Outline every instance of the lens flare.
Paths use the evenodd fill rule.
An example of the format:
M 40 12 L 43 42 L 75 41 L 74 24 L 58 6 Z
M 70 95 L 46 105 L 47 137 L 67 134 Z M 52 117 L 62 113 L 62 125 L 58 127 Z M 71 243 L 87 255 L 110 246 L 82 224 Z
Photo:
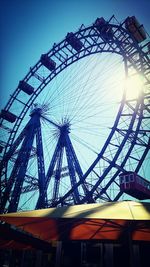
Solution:
M 137 99 L 141 93 L 142 91 L 143 85 L 141 77 L 139 75 L 137 76 L 132 76 L 127 78 L 125 82 L 126 86 L 126 98 L 129 99 Z

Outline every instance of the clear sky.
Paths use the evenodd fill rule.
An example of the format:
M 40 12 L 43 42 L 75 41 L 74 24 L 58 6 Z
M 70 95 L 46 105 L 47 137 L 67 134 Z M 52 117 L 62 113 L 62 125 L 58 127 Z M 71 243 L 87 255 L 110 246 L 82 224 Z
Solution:
M 96 18 L 102 16 L 108 19 L 114 14 L 119 21 L 123 20 L 128 16 L 135 15 L 141 23 L 143 23 L 147 31 L 150 33 L 150 0 L 89 0 L 12 0 L 1 0 L 0 5 L 0 34 L 1 38 L 0 45 L 0 88 L 1 94 L 0 103 L 0 107 L 4 107 L 8 100 L 10 95 L 18 85 L 18 81 L 22 79 L 28 72 L 30 67 L 36 63 L 42 53 L 46 53 L 51 47 L 54 42 L 56 43 L 62 40 L 65 36 L 67 32 L 75 31 L 79 28 L 81 24 L 89 25 L 94 22 Z

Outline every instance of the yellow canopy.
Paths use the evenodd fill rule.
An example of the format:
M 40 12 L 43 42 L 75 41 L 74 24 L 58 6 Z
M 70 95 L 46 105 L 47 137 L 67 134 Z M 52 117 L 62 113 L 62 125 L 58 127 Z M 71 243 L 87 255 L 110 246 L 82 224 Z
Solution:
M 116 240 L 120 238 L 124 233 L 130 229 L 133 240 L 150 240 L 150 203 L 145 203 L 130 201 L 124 201 L 120 202 L 110 202 L 98 204 L 88 204 L 65 207 L 44 209 L 31 211 L 3 214 L 0 215 L 0 220 L 6 222 L 24 230 L 43 240 L 48 240 L 46 241 L 69 239 L 73 240 L 90 239 L 109 239 Z
M 150 220 L 150 203 L 145 203 L 130 201 L 124 201 L 120 202 L 111 202 L 96 204 L 87 204 L 71 206 L 66 207 L 54 208 L 42 209 L 38 210 L 13 213 L 2 214 L 0 215 L 0 219 L 3 220 L 4 218 L 19 217 L 37 217 L 58 218 L 80 218 L 107 219 L 115 219 L 136 220 Z

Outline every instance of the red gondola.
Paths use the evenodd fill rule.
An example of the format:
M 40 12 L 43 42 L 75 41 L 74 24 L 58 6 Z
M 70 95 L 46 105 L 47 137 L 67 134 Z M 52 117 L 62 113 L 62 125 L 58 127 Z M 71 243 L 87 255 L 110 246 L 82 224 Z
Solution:
M 82 49 L 83 45 L 81 41 L 77 38 L 73 32 L 69 32 L 66 37 L 66 40 L 72 47 L 73 48 L 77 51 L 80 51 Z
M 140 200 L 146 199 L 150 199 L 150 182 L 147 180 L 139 176 L 137 173 L 133 172 L 125 172 L 127 173 L 122 173 L 119 175 L 120 179 L 120 189 L 124 192 Z
M 125 26 L 128 31 L 134 36 L 135 40 L 139 43 L 145 40 L 146 38 L 146 33 L 144 28 L 142 24 L 141 26 L 140 24 L 136 18 L 135 16 L 131 16 L 133 17 L 128 17 L 125 22 Z
M 51 71 L 55 70 L 56 66 L 56 62 L 51 59 L 52 58 L 49 58 L 47 54 L 42 54 L 41 57 L 41 62 L 45 67 Z
M 7 110 L 3 110 L 5 109 L 1 110 L 0 117 L 1 118 L 6 120 L 11 123 L 14 123 L 16 119 L 17 118 L 15 114 L 12 113 Z
M 94 24 L 94 25 L 96 28 L 100 33 L 103 39 L 105 39 L 107 41 L 113 38 L 113 31 L 111 27 L 109 25 L 102 16 L 101 18 L 97 18 Z

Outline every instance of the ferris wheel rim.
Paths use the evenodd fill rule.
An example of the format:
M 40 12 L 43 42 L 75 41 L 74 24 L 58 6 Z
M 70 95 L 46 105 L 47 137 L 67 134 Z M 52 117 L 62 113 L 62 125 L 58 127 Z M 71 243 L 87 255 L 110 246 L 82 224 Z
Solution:
M 35 98 L 33 95 L 33 100 L 31 95 L 31 97 L 25 105 L 16 121 L 16 122 L 12 130 L 13 133 L 16 133 L 21 122 L 27 112 L 37 97 L 42 91 L 46 86 L 47 84 L 51 82 L 52 79 L 56 77 L 59 73 L 78 60 L 82 59 L 84 57 L 94 54 L 108 52 L 115 53 L 120 55 L 125 58 L 125 56 L 123 56 L 123 52 L 121 48 L 121 51 L 111 50 L 109 46 L 107 50 L 100 48 L 101 50 L 100 51 L 96 51 L 93 53 L 88 51 L 89 47 L 88 47 L 84 49 L 86 51 L 87 49 L 88 53 L 89 54 L 84 55 L 83 57 L 77 58 L 73 61 L 67 65 L 66 62 L 64 68 L 62 69 L 57 73 L 53 72 L 49 74 L 46 80 L 49 79 L 47 83 L 44 79 L 43 81 L 37 89 L 43 88 L 37 93 L 35 93 Z M 133 44 L 136 48 L 139 53 L 143 52 L 142 51 L 130 33 L 125 30 L 122 26 L 109 23 L 109 26 L 113 27 L 117 30 L 120 30 L 121 33 L 125 32 L 128 36 L 128 37 L 132 39 Z M 40 60 L 30 69 L 30 70 L 27 74 L 22 81 L 26 81 L 25 82 L 29 81 L 30 77 L 32 77 L 36 71 L 37 70 L 39 69 L 42 64 Z M 6 105 L 4 109 L 9 111 L 10 108 L 12 104 L 16 99 L 21 90 L 18 85 L 18 87 L 17 88 L 11 96 L 10 99 Z M 61 46 L 58 50 L 58 52 L 62 51 L 65 46 L 69 46 L 70 45 L 66 43 L 66 38 L 60 42 L 55 46 L 57 47 Z M 86 32 L 86 30 L 90 30 L 90 31 L 94 29 L 93 25 L 83 29 L 82 28 L 75 32 L 74 34 L 78 36 L 79 32 Z M 78 54 L 78 52 L 72 51 L 72 56 L 68 59 L 72 58 L 77 55 L 80 54 L 80 50 Z M 53 49 L 53 48 L 46 54 L 50 56 L 54 54 Z M 100 45 L 104 45 L 104 48 L 107 42 L 103 41 Z M 7 144 L 10 148 L 11 144 L 8 140 L 6 147 L 7 149 Z M 94 36 L 98 36 L 99 35 L 98 31 Z M 93 46 L 97 46 L 100 44 L 95 44 L 95 41 Z M 55 75 L 51 79 L 50 77 L 51 75 Z M 3 121 L 3 119 L 2 118 L 0 124 L 1 125 Z M 87 35 L 83 38 L 86 39 L 88 35 Z M 17 125 L 17 129 L 15 129 L 15 125 Z M 61 64 L 57 67 L 58 69 L 61 65 Z M 15 135 L 12 139 L 13 141 L 14 139 Z M 120 45 L 118 47 L 120 50 Z

